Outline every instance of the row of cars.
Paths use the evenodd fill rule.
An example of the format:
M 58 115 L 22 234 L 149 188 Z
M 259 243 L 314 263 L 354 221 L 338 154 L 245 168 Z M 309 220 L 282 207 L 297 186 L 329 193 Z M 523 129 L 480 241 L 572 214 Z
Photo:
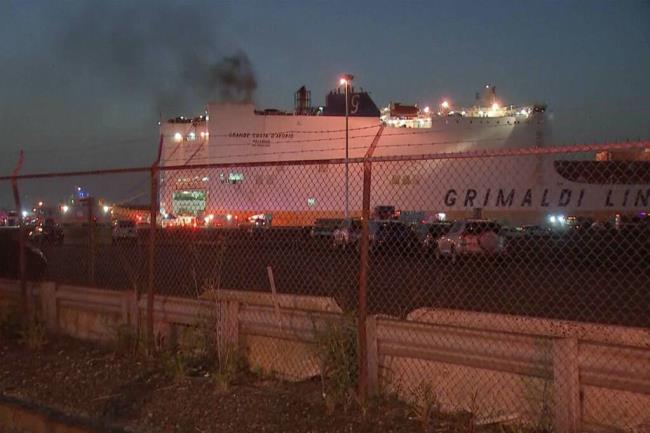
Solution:
M 428 224 L 409 224 L 396 220 L 370 220 L 368 224 L 368 231 L 371 250 L 376 251 L 413 252 L 422 250 L 440 256 L 455 258 L 459 255 L 478 253 L 487 254 L 499 254 L 505 251 L 506 243 L 506 236 L 502 233 L 502 227 L 496 221 L 477 219 L 466 219 L 453 222 L 441 221 Z M 354 219 L 348 220 L 320 219 L 315 222 L 311 232 L 312 238 L 318 238 L 330 240 L 334 248 L 343 248 L 358 247 L 361 236 L 361 221 Z
M 468 255 L 481 256 L 500 256 L 506 254 L 516 260 L 532 260 L 587 261 L 593 265 L 613 264 L 613 260 L 646 263 L 650 255 L 650 217 L 645 218 L 622 224 L 596 222 L 583 218 L 576 218 L 561 226 L 543 225 L 526 225 L 515 227 L 504 226 L 493 220 L 481 219 L 463 219 L 455 221 L 440 221 L 432 223 L 409 223 L 394 219 L 373 219 L 368 222 L 369 241 L 371 252 L 385 252 L 408 253 L 423 252 L 440 257 L 449 257 L 454 261 L 460 256 Z M 312 230 L 312 237 L 324 239 L 336 248 L 358 248 L 361 235 L 361 222 L 357 220 L 330 220 L 317 220 Z

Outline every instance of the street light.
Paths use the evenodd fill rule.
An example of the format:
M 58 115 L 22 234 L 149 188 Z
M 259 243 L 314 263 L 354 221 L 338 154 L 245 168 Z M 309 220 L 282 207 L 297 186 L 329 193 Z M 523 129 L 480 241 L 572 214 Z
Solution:
M 344 74 L 340 80 L 340 85 L 345 86 L 345 216 L 346 222 L 349 218 L 349 129 L 348 124 L 349 112 L 348 89 L 354 77 L 349 74 Z

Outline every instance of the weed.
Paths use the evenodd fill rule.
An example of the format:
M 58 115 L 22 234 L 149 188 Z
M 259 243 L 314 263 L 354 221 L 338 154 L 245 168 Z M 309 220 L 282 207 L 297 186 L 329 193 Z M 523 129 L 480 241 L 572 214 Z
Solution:
M 138 330 L 134 329 L 133 326 L 126 324 L 121 324 L 116 326 L 113 330 L 115 338 L 116 354 L 134 356 L 138 353 L 140 346 L 140 336 Z
M 40 350 L 46 342 L 46 328 L 44 322 L 36 315 L 29 320 L 25 320 L 16 308 L 12 308 L 5 311 L 0 314 L 0 336 L 4 339 L 17 341 L 31 350 Z
M 186 362 L 183 356 L 177 352 L 171 351 L 166 351 L 160 353 L 161 364 L 165 372 L 172 378 L 176 381 L 180 381 L 187 376 L 187 369 Z
M 177 346 L 168 350 L 162 351 L 163 365 L 168 373 L 177 380 L 186 376 L 198 376 L 203 374 L 212 369 L 212 365 L 214 361 L 214 357 L 208 341 L 208 337 L 199 326 L 183 327 L 180 333 Z
M 534 426 L 534 430 L 546 432 L 553 430 L 554 422 L 554 417 L 553 410 L 554 406 L 553 385 L 552 360 L 552 342 L 544 339 L 537 339 L 535 343 L 539 353 L 539 358 L 534 371 L 535 375 L 542 380 L 527 378 L 523 379 L 525 387 L 525 398 L 532 407 L 535 415 Z
M 413 390 L 413 401 L 411 406 L 411 410 L 414 416 L 420 423 L 423 432 L 427 432 L 431 429 L 433 417 L 438 415 L 440 412 L 440 402 L 430 382 L 423 382 Z
M 220 347 L 218 358 L 217 369 L 214 375 L 215 382 L 221 389 L 225 390 L 245 371 L 249 369 L 245 358 L 233 345 L 228 345 Z
M 19 341 L 29 349 L 34 351 L 42 349 L 46 341 L 46 333 L 45 324 L 36 317 L 34 319 L 27 322 L 19 332 Z
M 340 322 L 329 321 L 322 329 L 315 329 L 314 335 L 316 355 L 320 361 L 322 392 L 326 407 L 329 413 L 333 412 L 337 406 L 341 405 L 347 410 L 355 400 L 358 377 L 358 363 L 356 321 L 352 316 L 344 316 Z
M 205 317 L 200 318 L 198 327 L 203 331 L 214 369 L 212 377 L 219 388 L 226 389 L 240 376 L 242 372 L 248 370 L 246 359 L 241 352 L 237 344 L 235 331 L 229 321 L 230 303 L 219 301 L 218 295 L 219 285 L 218 281 L 208 281 L 203 287 L 209 293 L 213 293 L 212 305 Z
M 222 341 L 219 335 L 219 327 L 209 318 L 204 318 L 196 325 L 182 328 L 176 347 L 162 352 L 163 367 L 168 374 L 178 380 L 188 376 L 210 376 L 221 389 L 227 389 L 238 377 L 245 368 L 243 358 L 235 346 Z

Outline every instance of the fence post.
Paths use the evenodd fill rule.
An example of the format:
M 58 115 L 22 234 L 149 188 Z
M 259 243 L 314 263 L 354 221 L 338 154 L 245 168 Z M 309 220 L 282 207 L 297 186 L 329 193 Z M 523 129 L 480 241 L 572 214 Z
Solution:
M 31 315 L 32 311 L 30 303 L 30 296 L 28 296 L 26 268 L 26 233 L 23 214 L 22 213 L 20 196 L 18 186 L 17 178 L 22 167 L 24 159 L 24 152 L 20 150 L 17 163 L 12 173 L 12 189 L 14 200 L 15 210 L 19 223 L 19 273 L 21 293 L 21 308 L 23 315 L 23 320 L 31 319 Z
M 357 319 L 359 370 L 359 387 L 358 391 L 360 400 L 362 404 L 366 403 L 368 396 L 369 389 L 368 370 L 368 352 L 366 323 L 367 315 L 367 291 L 369 244 L 370 193 L 371 187 L 371 161 L 365 158 L 363 166 L 363 194 L 360 247 L 360 262 L 358 304 L 358 315 Z
M 151 185 L 150 208 L 150 212 L 148 250 L 148 275 L 147 298 L 147 326 L 148 348 L 151 353 L 155 349 L 154 322 L 154 293 L 155 253 L 155 242 L 157 218 L 159 211 L 159 199 L 158 195 L 159 179 L 159 167 L 162 151 L 163 137 L 161 134 L 158 149 L 157 158 L 151 167 L 150 176 Z
M 94 213 L 93 215 L 94 207 L 94 201 L 93 197 L 89 197 L 86 199 L 87 209 L 88 235 L 89 251 L 89 281 L 91 286 L 95 286 L 95 251 L 96 247 L 95 242 L 95 234 Z
M 552 356 L 553 354 L 553 376 L 554 380 L 553 384 L 554 406 L 554 430 L 559 433 L 576 433 L 581 431 L 581 405 L 579 376 L 578 353 L 578 342 L 576 338 L 561 338 L 553 341 Z
M 223 330 L 225 334 L 226 341 L 234 350 L 238 350 L 239 344 L 239 313 L 240 305 L 238 301 L 226 301 L 221 303 L 225 304 L 224 308 L 225 312 L 225 321 Z
M 46 327 L 51 331 L 58 331 L 58 310 L 56 289 L 57 291 L 56 283 L 50 281 L 41 283 L 40 287 L 41 309 Z
M 366 325 L 367 351 L 368 385 L 368 392 L 369 396 L 375 396 L 378 394 L 379 386 L 378 348 L 377 345 L 377 317 L 372 315 L 367 318 Z

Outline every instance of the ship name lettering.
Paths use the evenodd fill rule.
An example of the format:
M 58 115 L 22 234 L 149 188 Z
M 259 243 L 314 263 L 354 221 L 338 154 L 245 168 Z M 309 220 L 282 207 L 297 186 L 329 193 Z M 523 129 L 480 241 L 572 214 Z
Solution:
M 536 191 L 530 188 L 522 190 L 514 189 L 497 189 L 493 190 L 489 188 L 483 190 L 472 188 L 460 190 L 452 188 L 446 191 L 443 197 L 443 204 L 448 207 L 462 207 L 470 209 L 480 206 L 509 208 L 516 207 L 520 208 L 537 206 L 542 207 L 573 207 L 578 208 L 583 207 L 584 200 L 588 195 L 587 189 L 575 189 L 565 188 L 554 191 L 547 188 Z M 602 189 L 600 205 L 605 208 L 634 206 L 635 207 L 647 207 L 650 203 L 650 189 L 641 188 L 620 190 L 608 189 Z

